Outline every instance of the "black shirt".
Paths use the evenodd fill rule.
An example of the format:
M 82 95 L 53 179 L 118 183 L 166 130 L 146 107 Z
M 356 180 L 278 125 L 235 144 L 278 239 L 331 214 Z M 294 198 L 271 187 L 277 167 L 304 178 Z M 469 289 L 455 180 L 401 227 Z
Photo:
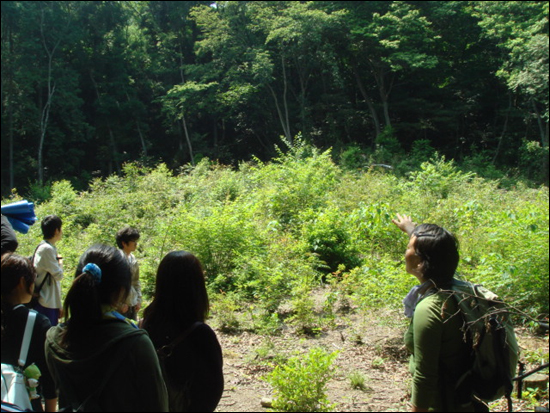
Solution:
M 171 403 L 170 411 L 196 412 L 213 412 L 216 408 L 224 391 L 223 362 L 222 351 L 214 331 L 206 324 L 201 324 L 190 333 L 188 337 L 174 349 L 171 356 L 165 360 L 163 369 L 166 376 L 168 391 Z M 181 329 L 181 331 L 164 334 L 158 332 L 148 331 L 155 347 L 157 349 L 169 344 L 178 337 L 179 333 L 186 329 Z
M 18 242 L 14 231 L 11 225 L 6 217 L 2 215 L 1 218 L 1 255 L 7 252 L 15 252 L 18 246 Z

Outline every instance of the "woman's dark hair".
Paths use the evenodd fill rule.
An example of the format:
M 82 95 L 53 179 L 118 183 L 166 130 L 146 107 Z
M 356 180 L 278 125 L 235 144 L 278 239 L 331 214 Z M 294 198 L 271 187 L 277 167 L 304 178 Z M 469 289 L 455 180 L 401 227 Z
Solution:
M 117 232 L 116 237 L 116 241 L 117 245 L 121 250 L 123 247 L 123 242 L 128 243 L 132 241 L 136 241 L 140 238 L 140 234 L 138 230 L 134 228 L 130 227 L 125 227 Z
M 36 273 L 34 267 L 28 258 L 12 253 L 6 253 L 1 258 L 1 304 L 2 318 L 1 322 L 2 330 L 2 336 L 4 331 L 4 314 L 9 310 L 7 300 L 19 283 L 22 277 L 24 280 L 28 294 L 32 294 L 32 285 L 34 284 L 36 277 Z
M 415 251 L 418 256 L 422 259 L 422 271 L 425 278 L 434 281 L 436 285 L 442 287 L 453 279 L 459 260 L 459 243 L 456 237 L 448 231 L 443 228 L 433 224 L 421 224 L 414 229 L 411 236 L 416 236 Z
M 204 322 L 207 318 L 209 313 L 209 301 L 201 262 L 193 254 L 184 251 L 174 251 L 164 257 L 160 264 L 157 272 L 155 292 L 153 301 L 144 312 L 144 329 L 164 329 L 168 331 L 175 329 L 183 329 L 198 321 Z
M 41 228 L 43 235 L 44 239 L 48 240 L 54 237 L 56 230 L 62 228 L 62 220 L 58 216 L 54 215 L 49 215 L 44 218 L 41 223 Z
M 63 341 L 66 346 L 70 345 L 74 338 L 78 337 L 79 333 L 93 324 L 101 321 L 103 316 L 101 306 L 114 304 L 118 300 L 125 301 L 131 286 L 131 273 L 127 261 L 116 248 L 98 244 L 89 248 L 81 257 L 76 270 L 75 279 L 66 297 L 64 305 L 67 328 Z M 84 267 L 90 263 L 94 263 L 100 268 L 102 276 L 99 283 L 92 274 L 82 272 Z

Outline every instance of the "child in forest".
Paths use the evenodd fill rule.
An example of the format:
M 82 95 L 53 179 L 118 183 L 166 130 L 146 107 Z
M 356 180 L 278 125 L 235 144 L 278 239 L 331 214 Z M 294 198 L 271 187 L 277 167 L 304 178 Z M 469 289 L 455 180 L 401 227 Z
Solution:
M 130 227 L 126 227 L 117 232 L 116 237 L 116 242 L 118 247 L 130 266 L 132 277 L 131 287 L 125 307 L 121 309 L 124 316 L 130 319 L 137 320 L 138 313 L 141 307 L 142 301 L 142 296 L 139 272 L 139 265 L 133 253 L 137 247 L 137 243 L 140 237 L 140 233 L 137 229 Z
M 50 321 L 52 326 L 56 326 L 62 316 L 62 307 L 61 282 L 64 276 L 62 264 L 63 264 L 62 257 L 58 255 L 56 244 L 61 240 L 63 235 L 62 226 L 62 221 L 57 215 L 49 215 L 42 220 L 41 227 L 44 240 L 38 245 L 33 256 L 33 264 L 37 274 L 35 292 L 39 293 L 38 300 L 34 305 L 34 309 L 38 312 L 46 316 Z

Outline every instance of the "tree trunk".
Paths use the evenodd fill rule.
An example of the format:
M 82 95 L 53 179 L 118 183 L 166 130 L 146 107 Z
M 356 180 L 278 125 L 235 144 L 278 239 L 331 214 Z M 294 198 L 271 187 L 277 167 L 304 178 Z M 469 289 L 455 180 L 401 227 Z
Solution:
M 283 102 L 284 107 L 285 111 L 286 129 L 286 136 L 288 140 L 292 143 L 292 137 L 290 127 L 289 114 L 287 101 L 288 83 L 287 85 L 286 67 L 284 57 L 282 54 L 281 58 L 282 62 L 283 76 L 284 83 Z
M 190 136 L 188 132 L 186 118 L 185 120 L 185 115 L 182 115 L 182 123 L 184 131 L 185 136 L 187 141 L 192 166 L 195 166 L 194 155 L 191 141 Z
M 215 118 L 212 123 L 213 127 L 213 138 L 214 148 L 216 156 L 217 158 L 219 155 L 219 150 L 218 135 L 218 131 L 217 122 Z
M 392 124 L 389 112 L 389 95 L 390 93 L 386 86 L 384 74 L 381 74 L 380 79 L 380 84 L 379 88 L 381 100 L 383 105 L 383 109 L 385 122 L 385 128 L 392 128 Z
M 549 177 L 550 179 L 549 172 L 549 150 L 548 152 L 549 144 L 549 124 L 550 123 L 546 122 L 545 129 L 545 136 L 543 144 L 543 148 L 545 149 L 543 156 L 544 156 L 543 161 L 543 170 L 544 182 L 546 186 L 549 186 Z
M 386 75 L 383 67 L 379 67 L 374 64 L 372 64 L 374 76 L 379 89 L 379 93 L 380 97 L 383 107 L 383 111 L 384 115 L 385 125 L 384 129 L 388 128 L 392 128 L 392 124 L 389 111 L 389 98 L 393 84 L 393 79 L 389 86 L 386 83 Z
M 275 92 L 271 86 L 267 85 L 272 95 L 281 125 L 282 128 L 285 136 L 287 140 L 291 140 L 290 132 L 287 128 L 283 114 L 281 110 L 277 96 Z
M 545 185 L 549 186 L 549 155 L 548 151 L 549 145 L 549 125 L 547 121 L 542 117 L 534 100 L 531 101 L 537 119 L 541 140 L 541 144 L 543 149 L 542 170 L 542 174 L 544 181 Z
M 44 163 L 43 156 L 45 139 L 48 125 L 52 99 L 55 91 L 55 85 L 51 86 L 51 72 L 48 81 L 48 97 L 43 109 L 42 110 L 40 125 L 40 135 L 38 155 L 38 180 L 41 187 L 44 182 Z
M 61 38 L 56 42 L 54 46 L 50 49 L 47 44 L 44 31 L 44 10 L 41 12 L 40 31 L 44 48 L 48 56 L 48 75 L 47 80 L 48 94 L 46 102 L 42 110 L 40 124 L 40 135 L 38 155 L 38 180 L 40 185 L 42 186 L 44 182 L 44 158 L 43 153 L 46 134 L 49 121 L 49 117 L 52 101 L 55 91 L 55 84 L 53 80 L 52 72 L 53 58 L 58 47 L 61 41 Z
M 13 110 L 11 104 L 8 110 L 9 110 L 9 148 L 9 180 L 10 190 L 14 188 L 14 148 L 13 125 Z
M 136 121 L 137 128 L 141 143 L 143 156 L 146 157 L 147 157 L 147 147 L 146 142 L 141 130 L 139 123 L 139 121 Z
M 195 166 L 194 155 L 193 151 L 192 144 L 188 130 L 185 115 L 182 111 L 182 124 L 188 147 L 192 167 Z M 184 67 L 183 54 L 182 47 L 180 42 L 179 48 L 180 72 L 180 76 L 182 84 L 185 84 L 185 79 L 183 67 Z
M 509 103 L 505 118 L 505 119 L 502 132 L 499 138 L 498 144 L 492 163 L 494 165 L 500 153 L 505 134 L 506 134 L 508 125 L 509 118 L 512 107 L 512 95 L 510 91 L 508 94 L 509 99 Z
M 374 124 L 375 130 L 375 138 L 373 142 L 375 142 L 381 132 L 380 122 L 372 100 L 368 94 L 366 90 L 359 74 L 356 67 L 354 68 L 354 72 L 359 89 L 364 99 L 367 104 L 370 114 Z
M 116 172 L 120 174 L 121 170 L 118 158 L 118 147 L 117 149 L 116 141 L 114 135 L 110 126 L 109 127 L 110 144 L 111 150 L 111 157 L 112 161 L 114 164 Z M 111 175 L 112 173 L 112 167 L 110 173 Z

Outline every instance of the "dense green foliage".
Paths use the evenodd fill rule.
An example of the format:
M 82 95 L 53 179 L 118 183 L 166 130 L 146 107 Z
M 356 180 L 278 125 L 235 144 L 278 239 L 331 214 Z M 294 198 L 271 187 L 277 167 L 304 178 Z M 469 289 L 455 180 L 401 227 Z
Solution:
M 291 412 L 327 412 L 334 411 L 334 406 L 330 404 L 326 394 L 327 383 L 335 373 L 332 364 L 338 353 L 328 353 L 320 348 L 312 348 L 308 354 L 292 357 L 284 364 L 279 365 L 267 376 L 267 380 L 274 388 L 274 393 L 273 407 L 274 411 Z
M 353 162 L 390 164 L 402 174 L 419 168 L 418 155 L 438 152 L 471 170 L 493 178 L 522 176 L 538 184 L 548 182 L 548 2 L 544 1 L 354 1 L 216 1 L 2 1 L 2 67 L 1 190 L 4 197 L 14 188 L 45 200 L 53 182 L 68 179 L 77 190 L 86 189 L 90 179 L 119 173 L 125 161 L 154 165 L 163 161 L 172 172 L 206 157 L 235 165 L 255 155 L 264 160 L 274 157 L 273 147 L 281 135 L 290 141 L 300 132 L 308 142 Z M 282 194 L 270 207 L 275 214 L 288 196 L 298 203 L 305 193 Z M 213 213 L 221 220 L 228 211 L 220 209 Z M 278 217 L 286 226 L 288 217 Z M 333 234 L 335 243 L 343 234 Z
M 436 156 L 405 178 L 385 171 L 350 171 L 334 163 L 330 151 L 320 151 L 297 138 L 291 147 L 269 163 L 254 161 L 232 169 L 206 159 L 174 176 L 163 163 L 153 169 L 133 163 L 124 165 L 123 174 L 93 180 L 88 191 L 77 193 L 67 180 L 53 183 L 51 200 L 36 206 L 39 218 L 56 213 L 64 220 L 64 238 L 59 245 L 68 274 L 72 275 L 80 254 L 95 242 L 113 244 L 116 231 L 127 224 L 138 227 L 142 235 L 137 252 L 146 296 L 152 293 L 156 268 L 164 255 L 175 248 L 194 252 L 204 264 L 215 309 L 225 317 L 222 323 L 226 329 L 238 328 L 238 320 L 232 316 L 241 303 L 247 303 L 255 328 L 273 333 L 284 318 L 303 332 L 314 333 L 323 327 L 314 315 L 315 304 L 308 294 L 323 282 L 332 287 L 324 305 L 327 320 L 338 302 L 345 301 L 361 308 L 386 307 L 399 308 L 403 297 L 417 280 L 405 272 L 403 259 L 407 238 L 390 221 L 398 213 L 411 214 L 417 222 L 434 222 L 456 233 L 461 243 L 461 262 L 458 271 L 469 280 L 482 283 L 531 316 L 548 312 L 549 254 L 549 188 L 531 189 L 520 184 L 507 190 L 499 189 L 497 181 L 483 179 L 472 173 L 461 172 L 452 161 Z M 21 253 L 30 255 L 40 239 L 39 225 L 34 225 L 28 235 L 20 235 Z M 280 310 L 283 304 L 291 306 L 291 312 Z M 64 282 L 65 290 L 71 283 L 70 275 Z

